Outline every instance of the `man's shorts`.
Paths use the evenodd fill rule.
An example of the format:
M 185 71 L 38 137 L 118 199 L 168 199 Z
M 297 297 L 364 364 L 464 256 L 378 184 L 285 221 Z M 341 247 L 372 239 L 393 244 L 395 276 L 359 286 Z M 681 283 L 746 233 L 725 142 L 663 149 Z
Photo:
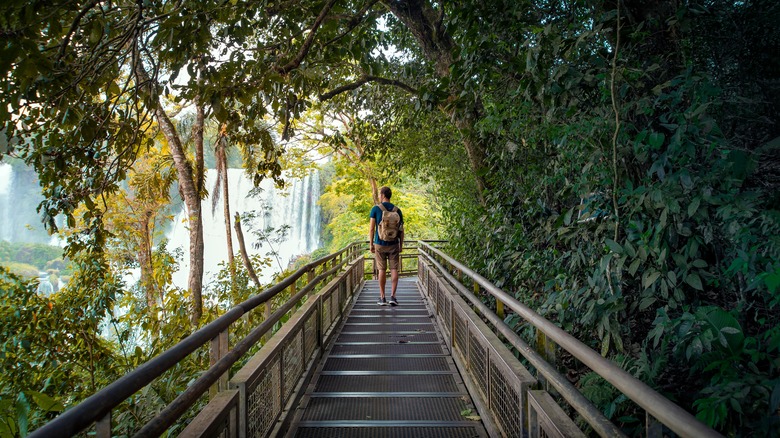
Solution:
M 377 268 L 377 272 L 383 272 L 387 270 L 387 263 L 389 260 L 390 270 L 399 270 L 399 257 L 400 259 L 399 245 L 395 244 L 393 245 L 375 245 L 375 263 Z

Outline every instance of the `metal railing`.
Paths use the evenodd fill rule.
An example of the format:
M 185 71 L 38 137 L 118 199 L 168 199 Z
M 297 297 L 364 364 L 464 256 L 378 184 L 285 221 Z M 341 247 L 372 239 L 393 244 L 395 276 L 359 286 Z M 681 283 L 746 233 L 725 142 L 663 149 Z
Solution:
M 418 244 L 418 240 L 409 240 L 404 242 L 404 248 L 400 255 L 399 266 L 400 264 L 399 276 L 404 277 L 417 275 Z M 378 273 L 375 264 L 374 253 L 369 252 L 365 254 L 366 272 L 366 279 L 377 279 Z M 447 241 L 439 240 L 427 240 L 424 242 L 433 243 L 444 243 Z
M 530 437 L 545 436 L 551 437 L 584 436 L 583 432 L 557 403 L 548 391 L 537 389 L 542 381 L 559 395 L 598 435 L 607 437 L 624 436 L 621 430 L 611 422 L 561 374 L 541 354 L 531 347 L 495 313 L 482 302 L 479 295 L 483 292 L 495 298 L 498 309 L 509 308 L 536 329 L 538 335 L 556 344 L 599 375 L 646 412 L 646 436 L 661 436 L 661 424 L 682 437 L 721 437 L 717 432 L 703 424 L 692 415 L 531 309 L 442 251 L 425 242 L 419 242 L 418 276 L 421 289 L 430 298 L 436 318 L 453 353 L 453 357 L 492 436 L 521 436 L 524 427 Z M 504 337 L 536 371 L 536 376 L 531 375 L 497 337 L 496 333 Z M 464 286 L 460 279 L 464 276 L 471 280 L 472 289 Z M 493 325 L 491 330 L 484 321 Z
M 248 429 L 258 433 L 268 428 L 268 424 L 257 426 L 246 419 L 248 415 L 263 411 L 263 421 L 274 423 L 287 403 L 291 401 L 292 389 L 316 360 L 318 352 L 341 315 L 350 295 L 363 283 L 364 271 L 363 255 L 365 243 L 354 243 L 337 252 L 309 263 L 278 283 L 229 310 L 225 314 L 193 333 L 173 347 L 137 368 L 30 434 L 30 437 L 70 437 L 95 424 L 95 436 L 99 438 L 111 436 L 111 411 L 197 349 L 210 344 L 211 367 L 206 370 L 154 418 L 136 432 L 134 436 L 158 436 L 164 432 L 211 388 L 213 399 L 181 434 L 189 436 L 247 436 Z M 230 350 L 228 340 L 231 325 L 251 310 L 264 310 L 265 319 Z M 301 306 L 282 327 L 231 380 L 228 374 L 231 367 L 272 330 L 276 323 L 297 306 Z M 286 291 L 291 297 L 272 313 L 271 300 Z M 271 381 L 271 392 L 256 389 Z

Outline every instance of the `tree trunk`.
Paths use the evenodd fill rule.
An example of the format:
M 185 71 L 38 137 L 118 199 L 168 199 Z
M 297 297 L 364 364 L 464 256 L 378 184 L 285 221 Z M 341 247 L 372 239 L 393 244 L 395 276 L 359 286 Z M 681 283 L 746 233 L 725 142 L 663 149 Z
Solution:
M 169 143 L 169 147 L 177 172 L 180 190 L 182 194 L 188 215 L 190 250 L 190 269 L 188 279 L 188 287 L 192 295 L 193 305 L 192 322 L 196 325 L 202 315 L 202 279 L 204 267 L 201 202 L 199 193 L 194 179 L 191 165 L 185 154 L 184 148 L 172 122 L 159 104 L 157 110 L 157 117 L 162 131 Z
M 152 260 L 151 241 L 150 231 L 149 227 L 153 216 L 151 211 L 146 211 L 140 221 L 138 230 L 139 234 L 139 246 L 137 258 L 141 272 L 140 282 L 144 288 L 150 317 L 156 319 L 155 309 L 157 305 L 157 289 L 154 278 L 154 273 Z
M 247 252 L 243 235 L 240 220 L 240 216 L 237 212 L 235 215 L 234 225 L 242 259 L 250 277 L 255 284 L 259 286 L 260 284 L 259 280 L 255 272 L 250 259 Z
M 380 200 L 379 195 L 377 184 L 377 182 L 373 177 L 369 177 L 368 179 L 370 183 L 372 190 L 372 194 L 374 205 L 375 205 L 379 204 Z
M 196 165 L 195 176 L 198 192 L 200 198 L 204 193 L 204 185 L 205 181 L 204 168 L 204 134 L 205 112 L 204 108 L 200 101 L 199 97 L 196 102 L 196 117 L 192 133 L 195 146 Z
M 193 306 L 192 321 L 196 325 L 202 315 L 202 280 L 204 268 L 204 261 L 203 257 L 204 249 L 202 226 L 201 200 L 193 174 L 191 165 L 185 154 L 183 146 L 172 123 L 160 105 L 157 111 L 158 122 L 168 142 L 176 169 L 180 188 L 188 215 L 190 267 L 188 279 L 188 288 L 192 294 Z
M 432 5 L 426 0 L 398 0 L 394 1 L 382 0 L 383 4 L 406 26 L 418 42 L 425 57 L 431 61 L 438 76 L 444 79 L 451 79 L 450 71 L 455 61 L 453 54 L 455 50 L 455 44 L 451 37 L 442 26 L 443 18 L 443 11 L 436 11 Z M 475 134 L 474 127 L 480 116 L 479 101 L 475 102 L 468 111 L 458 109 L 459 105 L 452 105 L 454 101 L 458 100 L 463 90 L 462 86 L 452 80 L 450 88 L 449 106 L 444 111 L 448 114 L 463 137 L 463 144 L 468 156 L 470 167 L 475 177 L 480 203 L 485 204 L 483 192 L 487 187 L 487 183 L 484 178 L 486 149 L 484 144 Z
M 187 159 L 183 144 L 172 122 L 165 111 L 153 85 L 139 58 L 134 68 L 139 84 L 143 84 L 145 89 L 151 96 L 155 106 L 154 110 L 160 128 L 168 143 L 169 148 L 177 173 L 180 191 L 184 199 L 185 207 L 188 214 L 190 246 L 190 268 L 188 280 L 188 287 L 192 295 L 193 306 L 191 318 L 193 325 L 197 325 L 202 315 L 202 280 L 204 268 L 203 252 L 204 247 L 202 227 L 201 199 L 190 161 Z M 201 153 L 199 160 L 204 159 Z
M 220 179 L 222 184 L 223 212 L 225 221 L 226 241 L 228 255 L 229 269 L 232 289 L 235 284 L 235 276 L 236 278 L 234 252 L 232 241 L 231 219 L 229 201 L 229 185 L 228 176 L 227 147 L 225 137 L 223 133 L 217 145 L 217 165 L 218 171 L 221 175 Z

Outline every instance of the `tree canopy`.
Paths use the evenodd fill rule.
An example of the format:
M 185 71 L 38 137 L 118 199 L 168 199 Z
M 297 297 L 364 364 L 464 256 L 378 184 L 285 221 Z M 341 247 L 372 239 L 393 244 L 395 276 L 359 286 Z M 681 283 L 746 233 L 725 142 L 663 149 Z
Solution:
M 122 234 L 111 214 L 135 206 L 133 198 L 120 205 L 114 196 L 128 179 L 142 175 L 149 157 L 164 149 L 176 166 L 176 179 L 192 210 L 203 196 L 203 126 L 217 126 L 224 141 L 253 151 L 250 169 L 256 183 L 267 177 L 278 179 L 291 158 L 293 140 L 333 156 L 333 178 L 320 203 L 331 222 L 329 230 L 334 247 L 362 234 L 376 182 L 400 185 L 399 199 L 419 215 L 412 234 L 447 236 L 455 255 L 497 284 L 698 415 L 705 422 L 731 435 L 769 434 L 780 423 L 780 312 L 780 59 L 780 4 L 774 1 L 508 0 L 453 1 L 405 0 L 238 0 L 63 2 L 11 0 L 0 5 L 0 91 L 0 156 L 17 156 L 36 169 L 46 198 L 38 209 L 51 229 L 56 229 L 55 215 L 64 214 L 71 230 L 67 255 L 79 262 L 74 290 L 100 291 L 84 308 L 104 315 L 118 287 L 110 268 L 112 237 Z M 580 364 L 564 356 L 557 365 L 588 388 L 588 396 L 627 431 L 637 433 L 636 410 Z M 199 131 L 188 137 L 169 120 L 179 111 L 193 111 Z M 54 396 L 49 384 L 30 378 L 25 389 Z M 75 332 L 96 324 L 78 314 L 67 320 Z M 14 274 L 4 274 L 3 287 L 30 288 Z M 102 342 L 89 336 L 85 341 L 101 356 L 112 353 Z M 506 320 L 522 334 L 529 328 L 510 314 Z M 164 246 L 145 255 L 170 261 Z M 113 371 L 89 368 L 107 379 Z M 176 292 L 161 301 L 184 299 Z

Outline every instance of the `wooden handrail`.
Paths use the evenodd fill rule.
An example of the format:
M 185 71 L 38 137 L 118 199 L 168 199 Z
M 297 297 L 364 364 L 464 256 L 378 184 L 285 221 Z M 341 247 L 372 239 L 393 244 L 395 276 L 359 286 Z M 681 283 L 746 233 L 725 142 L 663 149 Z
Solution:
M 290 286 L 306 273 L 344 253 L 348 254 L 347 261 L 359 256 L 363 242 L 355 242 L 337 252 L 308 263 L 280 282 L 237 305 L 215 320 L 190 335 L 168 350 L 158 355 L 102 389 L 71 409 L 67 410 L 53 420 L 32 432 L 29 437 L 33 438 L 56 437 L 70 437 L 80 432 L 92 424 L 110 414 L 111 410 L 178 363 L 183 359 L 218 335 L 246 313 L 267 302 Z M 340 267 L 335 268 L 314 278 L 309 284 L 313 285 Z M 261 324 L 252 333 L 265 326 Z M 221 359 L 218 364 L 224 365 Z
M 577 339 L 488 281 L 488 280 L 440 250 L 421 240 L 419 250 L 435 254 L 478 284 L 488 293 L 518 314 L 525 320 L 594 371 L 655 418 L 676 433 L 684 437 L 723 437 L 718 432 L 708 427 L 687 411 L 664 397 L 640 380 L 636 378 Z
M 466 298 L 473 306 L 477 308 L 483 317 L 492 323 L 497 332 L 504 336 L 509 343 L 516 348 L 523 356 L 570 404 L 591 426 L 600 436 L 619 437 L 625 436 L 621 430 L 604 416 L 599 409 L 580 393 L 578 389 L 556 370 L 554 366 L 548 362 L 530 346 L 511 328 L 474 294 L 464 286 L 437 261 L 430 255 L 421 250 L 421 255 L 431 264 L 437 268 L 442 275 L 458 292 L 461 296 Z

